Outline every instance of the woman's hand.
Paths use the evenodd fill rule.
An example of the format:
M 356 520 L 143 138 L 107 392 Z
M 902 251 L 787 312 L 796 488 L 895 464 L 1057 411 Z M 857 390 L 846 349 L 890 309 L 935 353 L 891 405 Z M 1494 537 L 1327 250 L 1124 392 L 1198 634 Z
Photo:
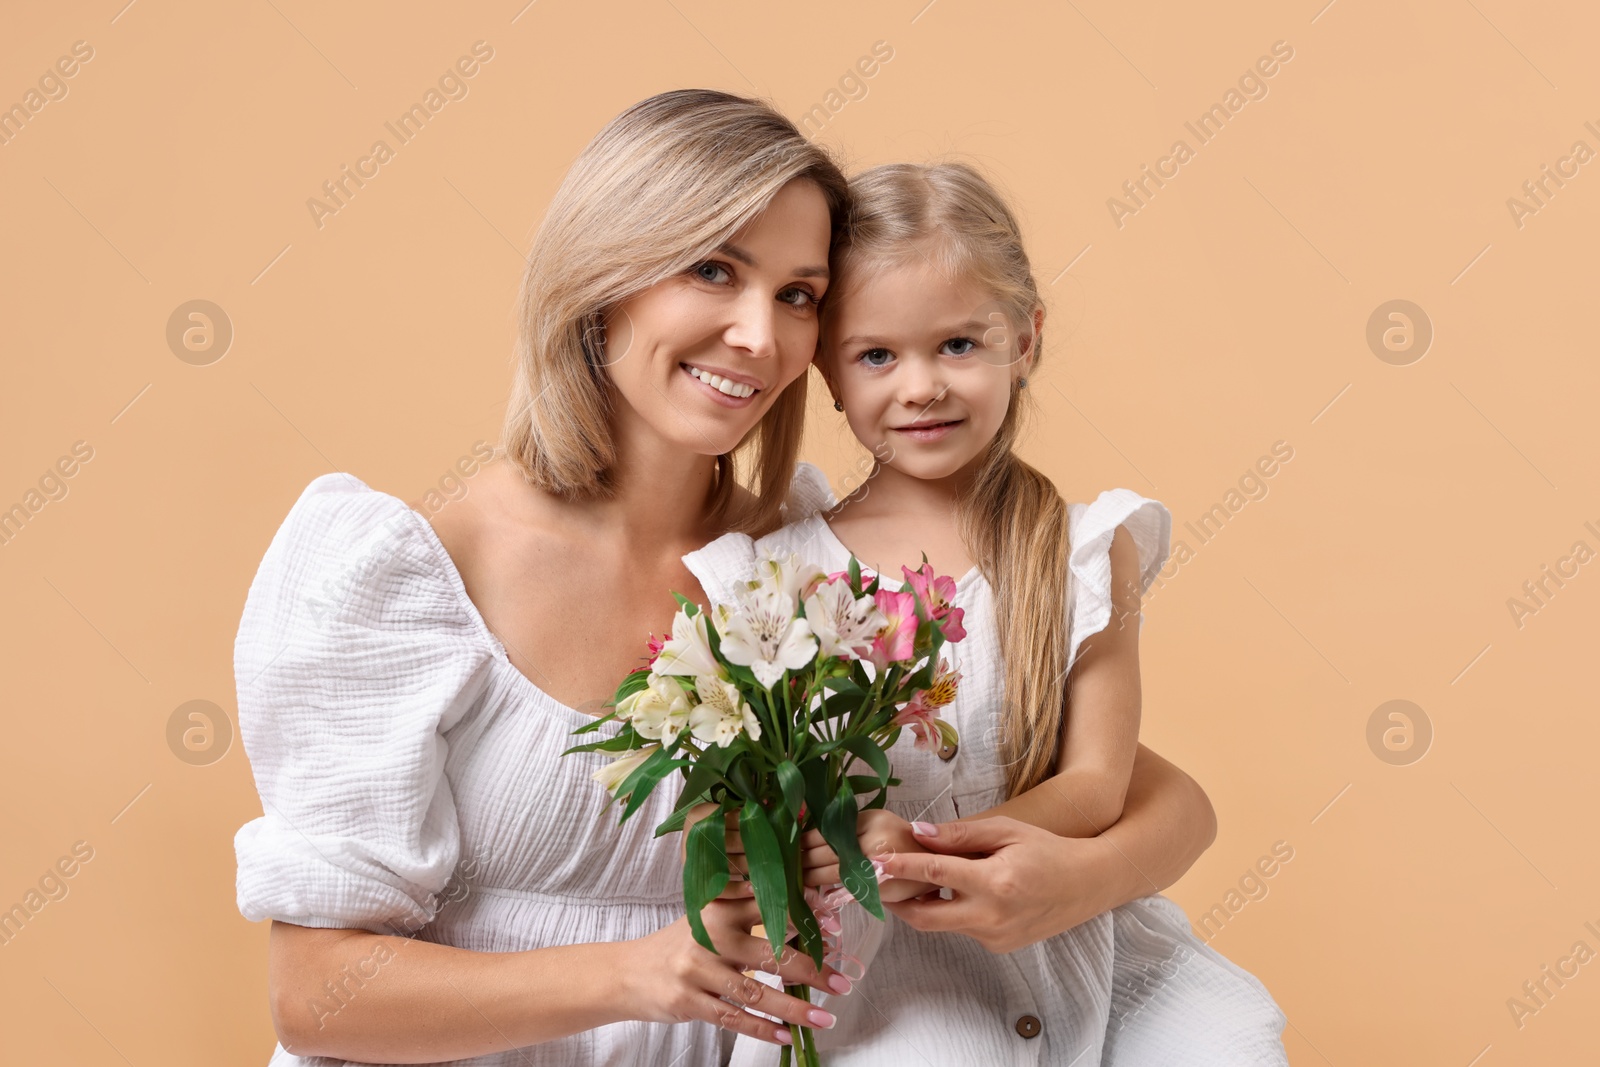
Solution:
M 938 824 L 912 823 L 917 850 L 896 852 L 883 860 L 886 872 L 901 880 L 949 887 L 955 896 L 948 901 L 934 895 L 890 903 L 890 911 L 917 930 L 937 930 L 966 934 L 996 954 L 1008 953 L 1067 930 L 1109 909 L 1105 887 L 1111 882 L 1106 869 L 1107 844 L 1096 839 L 1066 838 L 1009 817 L 997 816 Z
M 858 814 L 858 837 L 863 853 L 871 859 L 893 854 L 925 851 L 912 832 L 910 823 L 886 809 L 869 809 Z M 804 884 L 809 887 L 827 887 L 842 884 L 838 856 L 818 830 L 811 830 L 801 837 Z M 748 881 L 748 867 L 737 825 L 737 815 L 731 812 L 727 817 L 728 828 L 725 843 L 730 863 L 730 880 L 718 899 L 750 899 L 753 895 L 753 884 Z M 880 899 L 886 904 L 909 899 L 938 889 L 938 885 L 907 879 L 889 879 L 879 886 Z M 715 805 L 701 804 L 692 809 L 686 820 L 685 831 L 697 821 L 715 811 Z
M 627 1017 L 662 1023 L 702 1021 L 774 1044 L 790 1044 L 790 1030 L 752 1013 L 757 1010 L 791 1024 L 821 1028 L 833 1027 L 836 1018 L 829 1013 L 743 973 L 759 970 L 778 975 L 785 984 L 806 984 L 826 993 L 849 993 L 850 980 L 829 966 L 819 971 L 809 957 L 787 947 L 781 960 L 775 959 L 769 942 L 749 933 L 761 920 L 755 900 L 717 900 L 704 907 L 701 918 L 719 954 L 713 954 L 696 942 L 685 918 L 630 944 L 629 965 L 619 970 L 622 986 L 619 992 Z

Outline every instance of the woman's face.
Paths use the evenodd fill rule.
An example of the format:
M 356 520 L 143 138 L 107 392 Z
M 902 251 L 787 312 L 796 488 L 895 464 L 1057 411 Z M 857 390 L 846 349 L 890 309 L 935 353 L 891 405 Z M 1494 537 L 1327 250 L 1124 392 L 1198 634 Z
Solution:
M 682 275 L 660 282 L 618 305 L 605 319 L 607 368 L 623 402 L 618 419 L 634 419 L 653 430 L 659 445 L 712 456 L 732 451 L 759 422 L 781 391 L 805 372 L 815 353 L 818 335 L 818 303 L 826 290 L 831 222 L 826 199 L 816 183 L 799 178 L 787 184 L 762 213 L 711 257 Z
M 887 466 L 919 480 L 943 480 L 975 467 L 998 432 L 1011 403 L 1016 378 L 1025 373 L 1033 335 L 1015 338 L 992 295 L 967 281 L 945 276 L 924 258 L 887 266 L 861 268 L 832 302 L 818 362 L 856 437 Z

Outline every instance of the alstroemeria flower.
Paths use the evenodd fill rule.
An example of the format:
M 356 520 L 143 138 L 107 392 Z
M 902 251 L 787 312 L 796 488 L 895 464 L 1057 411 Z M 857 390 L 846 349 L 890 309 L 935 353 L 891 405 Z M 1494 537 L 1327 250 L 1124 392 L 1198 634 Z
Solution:
M 653 662 L 660 654 L 666 642 L 666 637 L 659 638 L 652 632 L 649 636 L 647 643 L 648 658 Z
M 616 790 L 634 770 L 659 749 L 659 745 L 649 745 L 639 748 L 626 750 L 593 773 L 592 777 L 608 791 L 614 794 Z
M 694 737 L 705 743 L 714 743 L 720 747 L 728 747 L 743 729 L 753 740 L 759 740 L 761 733 L 760 724 L 749 704 L 743 701 L 737 686 L 717 678 L 702 677 L 696 679 L 696 690 L 701 701 L 694 706 L 689 715 L 689 726 Z
M 816 565 L 802 561 L 797 554 L 792 553 L 784 557 L 773 556 L 757 563 L 756 578 L 751 584 L 752 589 L 779 590 L 797 604 L 810 596 L 818 584 L 826 580 L 826 574 Z
M 874 598 L 869 596 L 854 597 L 847 580 L 835 580 L 822 583 L 805 603 L 806 618 L 819 643 L 822 656 L 863 657 L 871 650 L 873 639 L 886 621 L 877 609 Z
M 674 618 L 672 638 L 665 641 L 652 666 L 652 671 L 657 674 L 680 676 L 694 676 L 707 675 L 724 678 L 725 672 L 712 653 L 707 629 L 708 623 L 704 612 L 697 613 L 692 619 L 681 608 Z
M 931 619 L 941 622 L 941 630 L 948 641 L 958 642 L 966 636 L 962 623 L 964 610 L 953 606 L 952 601 L 957 591 L 955 580 L 948 576 L 936 576 L 931 564 L 926 563 L 916 572 L 902 565 L 902 571 Z
M 630 720 L 637 734 L 652 740 L 659 740 L 669 744 L 674 741 L 687 724 L 691 705 L 682 685 L 675 678 L 659 674 L 650 674 L 646 687 L 628 696 L 617 704 L 618 717 Z
M 761 684 L 770 688 L 781 678 L 785 670 L 798 670 L 810 662 L 817 649 L 817 644 L 805 619 L 795 617 L 795 601 L 781 590 L 758 590 L 742 593 L 736 608 L 719 613 L 720 646 L 721 654 L 731 663 L 749 667 Z
M 914 653 L 914 642 L 919 621 L 915 611 L 915 598 L 911 592 L 891 591 L 880 588 L 875 595 L 876 608 L 884 616 L 885 624 L 873 641 L 867 657 L 880 671 L 890 662 L 911 659 Z

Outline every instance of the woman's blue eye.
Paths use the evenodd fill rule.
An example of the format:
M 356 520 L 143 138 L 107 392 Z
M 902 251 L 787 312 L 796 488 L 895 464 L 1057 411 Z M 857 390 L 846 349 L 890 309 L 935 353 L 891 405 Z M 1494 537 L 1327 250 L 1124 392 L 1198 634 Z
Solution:
M 729 274 L 728 270 L 720 264 L 708 261 L 695 266 L 695 272 L 701 279 L 714 284 L 722 284 Z
M 947 351 L 947 354 L 954 356 L 965 356 L 978 346 L 975 341 L 969 338 L 962 337 L 949 339 L 941 346 L 941 350 Z
M 790 287 L 779 294 L 780 301 L 801 309 L 807 306 L 815 306 L 820 302 L 818 297 L 806 289 L 798 287 Z
M 887 349 L 875 348 L 864 352 L 858 357 L 859 361 L 869 366 L 880 367 L 887 365 L 894 357 Z

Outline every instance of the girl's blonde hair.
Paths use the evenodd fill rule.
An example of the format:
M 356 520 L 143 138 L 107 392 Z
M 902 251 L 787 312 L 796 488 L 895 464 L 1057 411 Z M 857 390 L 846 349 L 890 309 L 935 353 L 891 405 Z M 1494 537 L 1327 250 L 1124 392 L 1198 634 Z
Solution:
M 625 110 L 602 129 L 571 165 L 534 238 L 519 297 L 514 381 L 503 430 L 505 452 L 532 485 L 564 498 L 604 497 L 612 491 L 616 454 L 611 422 L 616 398 L 606 366 L 603 316 L 620 302 L 701 262 L 758 216 L 790 180 L 814 181 L 827 199 L 835 236 L 844 222 L 847 182 L 826 151 L 806 140 L 789 120 L 763 102 L 710 90 L 680 90 L 655 95 Z M 804 376 L 783 391 L 763 419 L 731 453 L 719 456 L 711 510 L 712 520 L 753 532 L 775 527 L 796 464 L 806 405 Z M 742 459 L 751 445 L 747 476 L 756 506 L 732 519 L 736 456 Z
M 1066 666 L 1069 649 L 1068 515 L 1065 502 L 1048 478 L 1013 453 L 1029 392 L 1014 385 L 1009 408 L 974 477 L 957 505 L 962 538 L 996 593 L 996 615 L 1005 670 L 1001 748 L 1008 797 L 1031 789 L 1053 774 L 1068 703 Z M 1033 321 L 1041 302 L 1016 219 L 996 190 L 974 169 L 960 162 L 931 165 L 899 164 L 873 167 L 850 182 L 851 218 L 835 252 L 835 286 L 857 271 L 922 259 L 949 277 L 965 279 L 992 296 L 994 303 L 978 310 L 999 312 L 1013 359 L 1021 359 L 1018 338 L 1030 338 L 1034 366 L 1042 356 Z

